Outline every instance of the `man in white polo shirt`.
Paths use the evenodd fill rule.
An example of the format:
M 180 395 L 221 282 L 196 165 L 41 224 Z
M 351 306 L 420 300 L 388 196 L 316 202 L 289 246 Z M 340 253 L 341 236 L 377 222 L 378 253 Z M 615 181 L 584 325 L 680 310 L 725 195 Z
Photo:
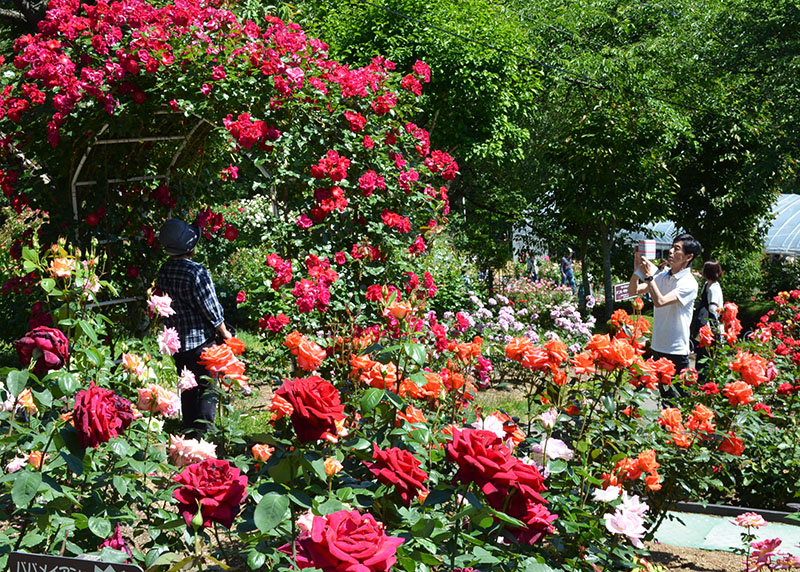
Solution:
M 654 319 L 651 346 L 654 359 L 665 357 L 675 365 L 676 375 L 689 367 L 690 340 L 690 331 L 694 302 L 697 296 L 698 286 L 696 279 L 691 275 L 691 264 L 701 251 L 701 244 L 689 234 L 682 234 L 675 238 L 668 257 L 669 267 L 657 273 L 657 267 L 642 255 L 636 262 L 636 271 L 629 282 L 629 295 L 650 294 L 654 304 Z M 644 277 L 641 281 L 639 274 Z

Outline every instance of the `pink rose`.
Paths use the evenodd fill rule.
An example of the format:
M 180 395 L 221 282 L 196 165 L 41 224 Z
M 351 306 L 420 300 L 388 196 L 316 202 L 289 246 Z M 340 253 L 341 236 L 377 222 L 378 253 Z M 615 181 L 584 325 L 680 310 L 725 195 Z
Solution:
M 323 517 L 314 516 L 310 530 L 301 534 L 296 543 L 297 552 L 296 563 L 301 569 L 310 568 L 318 568 L 326 572 L 388 572 L 396 561 L 396 551 L 398 546 L 404 542 L 403 538 L 386 536 L 382 523 L 377 522 L 371 514 L 362 515 L 357 511 L 342 510 Z M 283 553 L 291 554 L 291 546 L 287 544 L 280 549 Z
M 179 467 L 202 461 L 206 459 L 216 459 L 216 445 L 205 441 L 206 440 L 188 439 L 180 436 L 170 435 L 170 440 L 169 457 L 173 464 Z

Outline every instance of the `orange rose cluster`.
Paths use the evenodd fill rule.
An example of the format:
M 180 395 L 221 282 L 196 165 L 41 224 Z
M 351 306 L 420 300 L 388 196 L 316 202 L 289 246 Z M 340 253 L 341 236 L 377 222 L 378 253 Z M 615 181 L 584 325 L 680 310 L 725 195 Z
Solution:
M 604 486 L 621 486 L 625 480 L 638 480 L 644 473 L 645 477 L 645 483 L 650 490 L 657 491 L 661 489 L 661 478 L 657 471 L 660 466 L 656 459 L 656 454 L 654 450 L 650 449 L 640 453 L 637 458 L 624 458 L 618 461 L 612 473 L 603 473 Z
M 311 372 L 316 371 L 326 356 L 326 352 L 317 344 L 313 341 L 308 339 L 297 331 L 292 331 L 286 338 L 284 344 L 297 359 L 298 367 L 306 371 Z

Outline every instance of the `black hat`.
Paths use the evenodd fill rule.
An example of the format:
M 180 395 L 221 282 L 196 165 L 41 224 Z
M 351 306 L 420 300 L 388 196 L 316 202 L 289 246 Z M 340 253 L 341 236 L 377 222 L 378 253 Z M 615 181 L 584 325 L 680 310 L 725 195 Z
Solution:
M 160 243 L 168 254 L 174 256 L 180 256 L 186 254 L 194 249 L 200 237 L 200 229 L 196 226 L 190 225 L 179 219 L 172 218 L 166 221 L 162 226 L 158 238 Z

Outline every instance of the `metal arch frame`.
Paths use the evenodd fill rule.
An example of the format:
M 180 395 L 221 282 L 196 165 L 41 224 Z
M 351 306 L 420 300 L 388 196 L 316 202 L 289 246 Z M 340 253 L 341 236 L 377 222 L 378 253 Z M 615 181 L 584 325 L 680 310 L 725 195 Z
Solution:
M 80 221 L 77 187 L 97 185 L 97 180 L 79 181 L 80 174 L 89 156 L 95 148 L 100 145 L 127 144 L 160 141 L 181 141 L 168 166 L 165 174 L 127 178 L 107 179 L 107 183 L 119 183 L 145 181 L 162 180 L 169 184 L 171 171 L 181 156 L 188 143 L 201 125 L 205 123 L 213 128 L 217 127 L 205 118 L 195 114 L 191 114 L 197 121 L 192 129 L 185 135 L 137 137 L 110 139 L 97 139 L 109 129 L 109 123 L 105 123 L 95 137 L 94 142 L 86 147 L 70 182 L 71 200 L 77 236 L 77 225 Z M 268 170 L 253 160 L 249 153 L 243 153 L 249 158 L 260 173 L 268 180 L 272 178 Z M 274 217 L 279 215 L 276 195 L 273 188 L 270 198 Z M 170 114 L 173 112 L 159 111 L 155 114 Z
M 791 246 L 796 240 L 800 239 L 800 208 L 796 208 L 800 205 L 800 195 L 783 195 L 786 199 L 785 204 L 781 204 L 781 199 L 776 207 L 776 211 L 779 209 L 778 215 L 790 209 L 795 208 L 795 209 L 778 228 L 770 229 L 770 233 L 773 237 L 769 237 L 765 246 L 765 250 L 771 250 L 776 254 L 788 254 L 797 255 L 800 250 L 800 246 L 796 248 L 791 248 Z M 789 225 L 793 225 L 793 229 L 789 231 L 784 239 L 778 245 L 777 236 Z M 775 252 L 776 248 L 780 252 Z

